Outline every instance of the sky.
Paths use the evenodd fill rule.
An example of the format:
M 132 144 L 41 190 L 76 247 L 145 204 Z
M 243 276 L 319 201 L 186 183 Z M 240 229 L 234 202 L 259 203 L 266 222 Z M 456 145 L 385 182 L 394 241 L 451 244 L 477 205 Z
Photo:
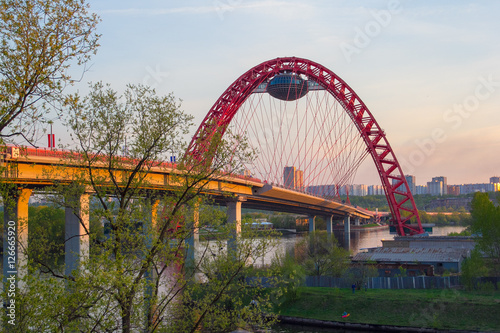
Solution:
M 81 83 L 74 87 L 84 94 L 87 82 L 103 81 L 122 92 L 127 83 L 141 83 L 154 87 L 159 94 L 172 93 L 181 100 L 183 110 L 195 117 L 194 122 L 199 125 L 210 108 L 229 85 L 251 68 L 271 58 L 294 56 L 309 59 L 330 69 L 343 79 L 361 98 L 383 129 L 405 173 L 415 175 L 417 185 L 422 185 L 438 175 L 448 177 L 448 184 L 487 183 L 490 177 L 500 174 L 500 19 L 500 1 L 314 1 L 255 1 L 251 0 L 181 1 L 157 1 L 89 0 L 91 10 L 103 19 L 98 27 L 101 45 Z M 369 160 L 360 167 L 355 183 L 380 184 L 373 162 Z M 56 129 L 63 138 L 65 129 Z

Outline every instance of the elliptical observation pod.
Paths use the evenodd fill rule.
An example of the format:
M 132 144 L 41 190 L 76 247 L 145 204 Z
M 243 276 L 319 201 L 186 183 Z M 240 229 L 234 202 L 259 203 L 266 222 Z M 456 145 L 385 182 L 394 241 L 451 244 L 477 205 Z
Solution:
M 303 97 L 307 94 L 308 90 L 308 84 L 307 80 L 301 78 L 299 75 L 287 73 L 280 73 L 270 80 L 266 87 L 266 91 L 272 96 L 281 100 L 288 101 L 292 101 Z

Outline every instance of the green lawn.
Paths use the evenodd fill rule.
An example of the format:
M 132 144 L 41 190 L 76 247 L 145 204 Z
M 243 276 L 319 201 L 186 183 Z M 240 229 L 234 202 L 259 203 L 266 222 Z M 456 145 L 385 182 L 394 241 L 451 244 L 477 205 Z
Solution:
M 367 291 L 361 290 L 352 295 L 351 289 L 321 288 L 301 288 L 299 300 L 283 303 L 279 309 L 281 315 L 323 320 L 403 326 L 489 331 L 500 331 L 500 292 L 470 292 L 451 290 L 394 290 L 372 289 Z M 350 313 L 350 317 L 343 319 L 341 316 L 344 311 Z

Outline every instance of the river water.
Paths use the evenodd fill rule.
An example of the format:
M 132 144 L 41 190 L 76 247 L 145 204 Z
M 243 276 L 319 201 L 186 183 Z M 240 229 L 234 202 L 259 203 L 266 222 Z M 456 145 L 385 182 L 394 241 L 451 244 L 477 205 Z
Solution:
M 360 249 L 378 247 L 382 247 L 382 240 L 392 240 L 395 235 L 389 233 L 389 228 L 379 230 L 369 230 L 355 231 L 351 230 L 350 234 L 351 238 L 349 251 L 350 250 L 352 254 L 358 253 Z M 431 236 L 445 236 L 452 232 L 458 232 L 462 231 L 466 227 L 456 226 L 446 226 L 444 227 L 434 227 Z M 343 247 L 345 247 L 344 240 L 344 230 L 334 230 L 334 234 L 336 238 Z
M 382 247 L 382 240 L 392 240 L 396 236 L 390 233 L 388 228 L 384 229 L 353 231 L 351 229 L 350 235 L 351 237 L 349 250 L 353 256 L 361 250 L 365 248 Z M 270 252 L 253 265 L 262 266 L 269 265 L 276 255 L 282 255 L 286 253 L 294 253 L 294 249 L 296 244 L 304 238 L 307 233 L 302 234 L 294 234 L 282 237 L 278 241 L 277 248 Z M 452 232 L 459 232 L 465 229 L 464 227 L 456 226 L 448 226 L 444 227 L 434 227 L 433 232 L 430 236 L 445 236 Z M 334 234 L 339 243 L 339 245 L 345 248 L 344 239 L 344 230 L 334 230 Z

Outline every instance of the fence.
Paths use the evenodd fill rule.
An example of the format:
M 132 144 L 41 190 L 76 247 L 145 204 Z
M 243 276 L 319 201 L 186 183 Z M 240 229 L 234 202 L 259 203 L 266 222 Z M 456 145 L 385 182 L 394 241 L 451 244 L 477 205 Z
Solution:
M 463 287 L 459 276 L 448 276 L 444 277 L 438 276 L 419 276 L 417 277 L 376 277 L 366 278 L 366 287 L 370 289 L 442 289 Z M 351 288 L 352 284 L 352 280 L 325 276 L 307 276 L 304 284 L 308 287 L 321 287 L 344 288 Z M 500 283 L 500 277 L 490 277 L 486 278 L 478 278 L 475 284 L 482 283 L 490 283 L 498 290 Z M 364 285 L 359 287 L 364 288 Z

